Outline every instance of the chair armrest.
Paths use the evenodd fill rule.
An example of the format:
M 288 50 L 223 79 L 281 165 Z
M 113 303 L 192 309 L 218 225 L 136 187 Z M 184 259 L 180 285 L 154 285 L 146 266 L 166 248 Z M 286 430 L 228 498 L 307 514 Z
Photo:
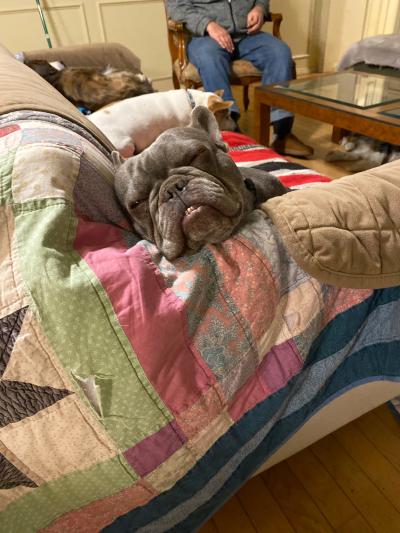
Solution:
M 190 33 L 186 30 L 184 22 L 176 21 L 170 18 L 167 19 L 168 37 L 168 41 L 173 65 L 178 58 L 179 69 L 181 73 L 189 63 L 186 50 L 186 44 Z
M 283 18 L 283 17 L 281 13 L 271 13 L 271 12 L 267 15 L 266 20 L 268 22 L 272 22 L 273 26 L 272 30 L 272 34 L 276 37 L 282 40 L 280 32 L 280 28 Z
M 184 32 L 185 30 L 185 24 L 186 23 L 173 20 L 170 18 L 169 17 L 167 21 L 168 29 L 169 30 L 176 32 Z

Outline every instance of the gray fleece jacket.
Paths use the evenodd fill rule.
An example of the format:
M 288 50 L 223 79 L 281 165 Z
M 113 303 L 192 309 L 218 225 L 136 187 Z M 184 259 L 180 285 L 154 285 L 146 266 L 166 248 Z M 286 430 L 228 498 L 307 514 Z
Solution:
M 196 36 L 201 36 L 205 35 L 207 26 L 210 21 L 214 21 L 223 27 L 233 36 L 239 36 L 247 33 L 247 14 L 254 6 L 259 5 L 263 7 L 265 16 L 267 16 L 269 9 L 269 0 L 168 0 L 167 3 L 168 14 L 173 20 L 178 21 L 185 22 L 187 29 Z

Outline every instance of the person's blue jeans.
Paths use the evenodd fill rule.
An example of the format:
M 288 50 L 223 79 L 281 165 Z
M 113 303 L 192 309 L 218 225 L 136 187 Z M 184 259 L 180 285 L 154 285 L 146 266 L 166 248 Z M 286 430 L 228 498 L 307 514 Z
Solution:
M 240 113 L 238 105 L 233 97 L 229 79 L 232 61 L 236 59 L 245 59 L 254 64 L 262 73 L 262 83 L 266 85 L 284 82 L 292 79 L 292 56 L 290 48 L 281 40 L 268 33 L 260 32 L 256 34 L 245 36 L 235 44 L 235 50 L 232 54 L 220 47 L 218 43 L 208 36 L 200 37 L 194 37 L 189 41 L 187 49 L 189 61 L 195 65 L 199 72 L 205 90 L 212 92 L 219 89 L 224 89 L 224 100 L 234 100 L 234 104 L 231 109 L 232 112 Z M 293 115 L 289 111 L 276 108 L 272 108 L 271 115 L 271 123 Z

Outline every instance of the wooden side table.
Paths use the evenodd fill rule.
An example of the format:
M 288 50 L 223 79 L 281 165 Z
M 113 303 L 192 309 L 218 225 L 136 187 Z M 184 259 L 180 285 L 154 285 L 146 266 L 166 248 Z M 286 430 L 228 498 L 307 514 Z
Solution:
M 260 86 L 255 88 L 255 122 L 258 141 L 262 144 L 268 146 L 270 141 L 270 109 L 274 106 L 324 122 L 331 124 L 336 127 L 366 135 L 387 142 L 400 145 L 400 79 L 386 76 L 370 75 L 358 72 L 327 74 L 310 77 L 308 87 L 306 78 L 288 82 L 287 86 L 280 85 Z M 314 95 L 311 91 L 323 93 L 324 85 L 331 96 L 335 91 L 335 85 L 338 90 L 338 98 Z M 300 87 L 306 87 L 303 92 Z

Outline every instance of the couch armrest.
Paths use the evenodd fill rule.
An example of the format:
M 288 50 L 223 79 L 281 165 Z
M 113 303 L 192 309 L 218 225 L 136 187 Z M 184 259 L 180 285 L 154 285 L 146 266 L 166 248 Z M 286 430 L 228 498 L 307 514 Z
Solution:
M 140 59 L 129 49 L 123 45 L 118 43 L 98 43 L 94 44 L 86 44 L 31 51 L 24 52 L 25 58 L 30 60 L 37 59 L 41 59 L 49 61 L 61 61 L 67 66 L 71 67 L 84 66 L 94 66 L 105 67 L 109 65 L 115 68 L 122 69 L 128 69 L 134 72 L 140 72 L 141 66 Z

